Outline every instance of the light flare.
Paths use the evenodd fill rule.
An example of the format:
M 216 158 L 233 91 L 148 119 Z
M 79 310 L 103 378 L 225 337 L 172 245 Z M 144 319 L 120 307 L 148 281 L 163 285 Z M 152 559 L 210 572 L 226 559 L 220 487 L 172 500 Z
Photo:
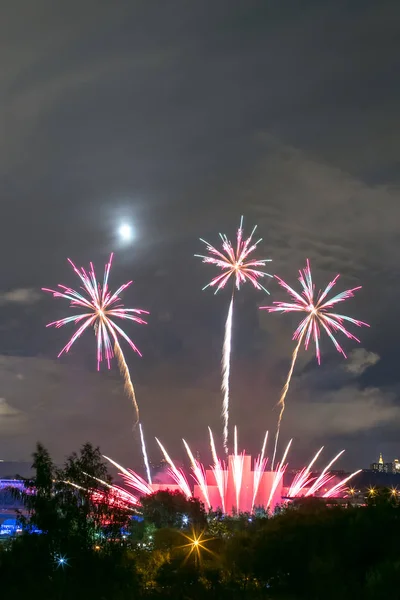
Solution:
M 192 535 L 190 536 L 181 531 L 182 536 L 189 542 L 187 544 L 183 544 L 180 548 L 185 548 L 188 550 L 188 554 L 186 560 L 194 553 L 195 553 L 196 558 L 200 563 L 201 559 L 201 551 L 206 551 L 211 554 L 213 554 L 207 547 L 205 544 L 210 541 L 215 539 L 211 537 L 207 538 L 204 537 L 204 531 L 199 534 L 192 530 Z

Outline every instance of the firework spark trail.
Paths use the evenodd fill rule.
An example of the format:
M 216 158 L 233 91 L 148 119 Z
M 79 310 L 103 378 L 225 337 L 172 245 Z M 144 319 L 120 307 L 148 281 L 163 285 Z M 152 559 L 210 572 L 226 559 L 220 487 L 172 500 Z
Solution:
M 320 475 L 309 489 L 305 496 L 307 497 L 312 495 L 316 493 L 320 489 L 322 485 L 326 484 L 328 481 L 325 477 L 330 477 L 329 481 L 334 476 L 329 476 L 329 473 L 327 473 L 329 469 L 339 458 L 346 450 L 342 450 L 333 458 L 323 470 Z
M 293 351 L 291 364 L 287 378 L 278 403 L 278 406 L 280 406 L 280 411 L 278 419 L 276 434 L 275 436 L 274 449 L 271 465 L 271 468 L 273 471 L 275 460 L 280 430 L 281 423 L 283 415 L 285 408 L 285 402 L 286 396 L 288 392 L 290 384 L 297 358 L 304 334 L 304 331 L 300 336 L 300 337 L 294 351 Z
M 222 386 L 223 398 L 222 415 L 224 424 L 223 427 L 223 443 L 226 455 L 228 453 L 228 436 L 229 414 L 229 400 L 230 392 L 229 388 L 230 380 L 230 371 L 231 351 L 232 333 L 233 311 L 234 296 L 232 295 L 231 301 L 230 303 L 225 328 L 222 363 Z
M 112 485 L 100 479 L 94 477 L 95 480 L 109 488 L 117 497 L 117 501 L 123 501 L 126 503 L 131 504 L 135 506 L 139 505 L 139 498 L 134 495 L 121 487 L 116 485 Z
M 268 430 L 265 435 L 261 453 L 256 459 L 254 465 L 254 472 L 253 477 L 254 479 L 253 484 L 253 488 L 252 509 L 253 509 L 261 480 L 263 474 L 268 460 L 268 458 L 264 458 L 265 452 L 268 436 Z
M 212 431 L 208 426 L 210 438 L 210 444 L 213 462 L 212 470 L 215 478 L 221 501 L 222 507 L 224 514 L 226 509 L 225 500 L 226 493 L 227 479 L 225 473 L 225 466 L 223 462 L 218 458 L 216 450 L 213 436 Z
M 315 480 L 315 478 L 310 477 L 311 469 L 314 464 L 318 458 L 324 447 L 321 447 L 307 466 L 298 473 L 293 481 L 291 486 L 287 494 L 289 498 L 293 497 L 298 496 L 301 490 Z
M 118 506 L 120 508 L 133 510 L 132 506 L 136 507 L 140 504 L 138 498 L 132 494 L 123 489 L 118 486 L 111 486 L 110 490 L 112 493 L 111 498 L 107 495 L 103 491 L 98 489 L 94 489 L 91 494 L 91 497 L 94 502 L 99 502 L 106 503 L 110 505 Z
M 142 494 L 143 495 L 147 495 L 152 493 L 154 491 L 152 489 L 146 481 L 136 473 L 130 469 L 126 469 L 115 461 L 104 454 L 103 457 L 116 467 L 120 472 L 126 484 Z
M 291 366 L 279 403 L 281 407 L 278 423 L 272 467 L 273 466 L 276 453 L 276 449 L 282 417 L 285 407 L 285 400 L 300 346 L 304 338 L 304 346 L 307 351 L 311 338 L 314 342 L 317 360 L 320 365 L 321 357 L 319 341 L 321 329 L 328 335 L 336 349 L 346 357 L 344 350 L 339 344 L 334 334 L 340 332 L 350 339 L 360 342 L 360 340 L 346 329 L 343 323 L 348 322 L 360 327 L 369 325 L 363 322 L 341 314 L 329 312 L 335 305 L 346 300 L 354 297 L 354 292 L 362 288 L 360 286 L 341 292 L 328 300 L 327 296 L 338 280 L 339 274 L 321 291 L 316 295 L 309 260 L 307 259 L 305 268 L 299 271 L 299 280 L 302 290 L 300 294 L 279 277 L 274 275 L 278 282 L 291 296 L 293 302 L 273 302 L 273 306 L 265 306 L 259 308 L 274 312 L 288 313 L 293 312 L 300 312 L 306 315 L 301 321 L 293 335 L 293 340 L 297 340 L 297 345 L 293 354 Z
M 147 475 L 148 484 L 152 486 L 152 481 L 149 462 L 148 459 L 147 451 L 145 442 L 144 435 L 141 423 L 139 423 L 139 427 L 141 442 L 142 453 L 146 471 Z
M 90 477 L 99 483 L 103 485 L 119 496 L 119 499 L 122 499 L 130 504 L 137 505 L 139 504 L 139 499 L 131 493 L 117 485 L 113 485 L 101 479 L 83 472 L 86 476 Z M 133 472 L 134 477 L 140 477 Z
M 114 339 L 114 347 L 115 355 L 117 359 L 119 367 L 120 372 L 124 379 L 124 387 L 125 391 L 132 402 L 136 415 L 136 419 L 133 426 L 135 427 L 139 420 L 139 409 L 132 381 L 131 380 L 130 374 L 124 355 L 122 351 L 119 343 L 116 337 Z
M 327 485 L 336 477 L 329 470 L 336 460 L 342 455 L 344 450 L 337 454 L 322 471 L 318 478 L 311 475 L 311 470 L 322 451 L 322 447 L 315 455 L 307 466 L 303 468 L 294 480 L 287 494 L 287 498 L 318 495 L 328 498 L 344 494 L 346 484 L 358 471 L 336 484 Z M 211 450 L 213 461 L 212 469 L 221 501 L 222 510 L 226 514 L 226 506 L 227 492 L 232 493 L 236 496 L 236 511 L 240 511 L 240 496 L 244 482 L 244 453 L 238 453 L 238 435 L 237 428 L 234 434 L 234 453 L 231 458 L 232 462 L 232 478 L 228 476 L 228 469 L 225 463 L 218 458 L 211 429 L 209 428 Z M 154 493 L 154 487 L 133 471 L 126 469 L 105 455 L 104 457 L 119 469 L 126 485 L 138 492 L 138 497 L 117 486 L 113 486 L 102 480 L 94 478 L 98 482 L 109 487 L 116 493 L 120 493 L 119 498 L 126 501 L 130 505 L 140 504 L 140 497 Z M 188 444 L 183 440 L 191 465 L 192 477 L 199 487 L 208 507 L 211 508 L 210 490 L 205 469 L 202 463 L 195 459 Z M 265 506 L 271 508 L 278 487 L 288 466 L 286 461 L 293 440 L 289 440 L 281 461 L 274 472 L 268 473 L 268 477 L 272 476 L 270 481 L 269 496 Z M 182 470 L 176 467 L 161 443 L 157 440 L 163 454 L 169 465 L 168 473 L 178 485 L 181 491 L 189 498 L 193 497 L 187 480 Z M 257 481 L 262 479 L 266 464 L 265 451 L 268 437 L 266 433 L 261 452 L 255 461 L 253 476 L 253 493 L 252 504 L 246 510 L 253 510 L 258 487 Z
M 244 456 L 244 452 L 238 453 L 237 427 L 235 425 L 234 432 L 234 452 L 232 468 L 232 472 L 234 483 L 235 488 L 236 504 L 236 510 L 239 514 L 240 506 L 239 507 L 240 500 L 240 494 L 242 483 L 243 474 Z
M 286 458 L 290 448 L 293 440 L 291 439 L 288 444 L 285 451 L 280 464 L 278 462 L 277 470 L 275 471 L 273 483 L 271 487 L 270 495 L 267 504 L 267 510 L 270 506 L 274 495 L 278 485 L 282 479 L 287 467 L 287 464 L 285 464 Z
M 132 494 L 123 489 L 118 486 L 114 486 L 103 480 L 95 477 L 86 473 L 83 473 L 87 476 L 90 477 L 105 486 L 109 488 L 116 496 L 116 500 L 119 501 L 135 505 L 139 504 L 139 499 Z M 98 500 L 104 500 L 105 495 L 104 492 L 98 489 L 94 489 L 92 492 L 92 497 L 95 501 Z M 67 480 L 62 482 L 73 487 L 87 492 L 88 489 L 73 482 Z
M 178 469 L 175 465 L 165 449 L 159 440 L 155 438 L 163 454 L 165 459 L 170 466 L 169 472 L 171 476 L 176 482 L 180 487 L 184 495 L 188 498 L 192 498 L 192 494 L 188 483 L 184 474 L 181 469 Z
M 194 458 L 189 446 L 183 438 L 183 442 L 191 463 L 191 468 L 193 473 L 192 476 L 195 481 L 199 486 L 200 488 L 209 510 L 211 509 L 211 505 L 209 497 L 208 489 L 205 470 L 202 464 Z
M 334 493 L 335 494 L 343 493 L 345 490 L 346 484 L 349 480 L 362 471 L 362 469 L 359 469 L 340 482 L 334 486 L 323 495 L 323 498 L 330 498 L 334 497 Z
M 262 290 L 269 293 L 259 280 L 265 277 L 273 277 L 269 274 L 260 270 L 271 259 L 249 259 L 250 255 L 255 251 L 262 238 L 252 243 L 252 239 L 257 227 L 254 227 L 248 239 L 243 239 L 243 217 L 241 217 L 240 223 L 236 236 L 236 249 L 225 234 L 219 234 L 222 242 L 222 247 L 220 251 L 205 240 L 200 239 L 206 246 L 207 255 L 194 255 L 201 258 L 203 263 L 212 264 L 223 271 L 210 281 L 203 289 L 210 287 L 215 288 L 215 293 L 223 289 L 232 277 L 234 286 L 225 327 L 222 362 L 222 381 L 223 405 L 222 410 L 223 424 L 223 442 L 226 455 L 228 452 L 229 391 L 230 365 L 231 350 L 234 289 L 240 290 L 241 285 L 248 281 L 258 290 Z
M 54 326 L 58 328 L 73 322 L 78 327 L 68 342 L 59 353 L 58 357 L 69 351 L 76 340 L 90 327 L 94 327 L 96 337 L 97 353 L 97 370 L 104 359 L 111 369 L 111 359 L 116 355 L 121 373 L 124 378 L 126 390 L 131 398 L 138 416 L 138 409 L 133 386 L 122 350 L 117 337 L 123 338 L 135 352 L 141 356 L 140 352 L 134 343 L 124 331 L 114 322 L 115 318 L 133 321 L 140 324 L 146 324 L 141 315 L 150 313 L 141 309 L 125 308 L 120 301 L 120 294 L 131 285 L 132 281 L 123 284 L 113 293 L 109 290 L 108 281 L 112 264 L 113 255 L 112 253 L 104 271 L 103 283 L 99 284 L 92 262 L 88 272 L 83 268 L 78 269 L 72 261 L 68 259 L 75 273 L 81 281 L 83 294 L 66 286 L 59 284 L 57 290 L 42 288 L 46 292 L 51 293 L 54 298 L 63 298 L 69 300 L 70 307 L 83 309 L 85 312 L 74 315 L 49 323 L 47 327 Z

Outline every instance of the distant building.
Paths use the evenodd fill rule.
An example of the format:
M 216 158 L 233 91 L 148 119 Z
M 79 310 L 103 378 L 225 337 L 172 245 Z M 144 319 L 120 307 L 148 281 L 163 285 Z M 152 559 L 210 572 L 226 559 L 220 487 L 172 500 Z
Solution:
M 400 474 L 400 461 L 397 459 L 395 459 L 391 462 L 384 462 L 383 458 L 382 453 L 380 453 L 378 461 L 371 464 L 370 468 L 372 471 L 391 474 Z

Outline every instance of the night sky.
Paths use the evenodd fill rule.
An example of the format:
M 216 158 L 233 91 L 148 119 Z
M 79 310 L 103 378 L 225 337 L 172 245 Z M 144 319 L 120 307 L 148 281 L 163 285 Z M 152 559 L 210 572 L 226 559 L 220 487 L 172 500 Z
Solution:
M 91 259 L 100 273 L 110 250 L 116 253 L 111 285 L 133 278 L 134 284 L 123 298 L 127 305 L 151 310 L 148 327 L 126 326 L 144 354 L 142 360 L 126 348 L 152 459 L 159 456 L 153 436 L 160 437 L 175 458 L 183 458 L 182 435 L 207 461 L 207 424 L 220 433 L 220 353 L 229 295 L 200 290 L 216 272 L 192 255 L 203 250 L 199 236 L 216 243 L 219 230 L 233 237 L 242 213 L 248 232 L 256 222 L 261 236 L 260 256 L 273 258 L 270 269 L 296 286 L 297 270 L 310 258 L 318 288 L 340 272 L 339 290 L 363 284 L 356 298 L 347 302 L 343 311 L 371 324 L 371 329 L 357 330 L 363 344 L 341 339 L 349 357 L 346 362 L 326 339 L 322 342 L 323 362 L 319 368 L 312 350 L 300 354 L 280 435 L 283 442 L 295 436 L 290 464 L 297 467 L 324 443 L 327 457 L 346 447 L 343 468 L 367 467 L 381 450 L 388 461 L 399 455 L 400 391 L 398 328 L 400 313 L 400 163 L 399 4 L 395 0 L 259 1 L 100 1 L 4 0 L 0 25 L 0 245 L 2 260 L 0 291 L 0 459 L 28 459 L 37 439 L 48 446 L 57 462 L 88 439 L 126 466 L 141 465 L 137 435 L 132 433 L 133 413 L 117 369 L 96 373 L 94 335 L 89 331 L 65 358 L 55 359 L 73 329 L 45 330 L 46 322 L 68 315 L 68 303 L 45 296 L 40 287 L 77 283 L 65 258 L 86 266 Z M 266 429 L 275 430 L 277 411 L 273 410 L 289 366 L 296 315 L 267 315 L 257 307 L 284 298 L 284 292 L 272 281 L 270 298 L 248 286 L 238 296 L 233 339 L 231 422 L 239 425 L 241 446 L 258 453 Z M 121 244 L 116 231 L 122 222 L 130 222 L 136 235 L 130 244 Z

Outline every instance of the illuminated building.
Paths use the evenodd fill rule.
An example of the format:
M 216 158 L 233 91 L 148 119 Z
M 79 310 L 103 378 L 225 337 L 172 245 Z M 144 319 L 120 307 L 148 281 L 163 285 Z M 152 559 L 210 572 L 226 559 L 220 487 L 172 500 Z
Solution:
M 397 459 L 395 459 L 391 462 L 384 462 L 383 458 L 382 453 L 380 453 L 378 461 L 371 464 L 370 468 L 373 471 L 392 474 L 400 474 L 400 461 Z

